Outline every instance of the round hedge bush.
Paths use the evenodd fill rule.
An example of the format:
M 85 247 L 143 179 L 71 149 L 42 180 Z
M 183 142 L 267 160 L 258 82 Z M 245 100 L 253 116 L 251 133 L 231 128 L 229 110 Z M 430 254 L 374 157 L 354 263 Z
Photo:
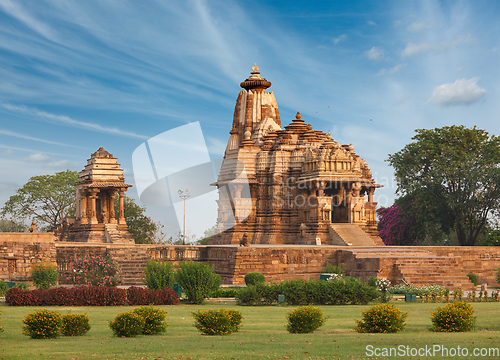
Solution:
M 256 285 L 259 283 L 265 283 L 265 276 L 262 274 L 258 272 L 251 272 L 246 274 L 244 279 L 247 286 L 250 285 Z
M 363 333 L 395 333 L 404 329 L 406 319 L 408 315 L 408 312 L 402 312 L 399 308 L 392 304 L 378 304 L 380 305 L 375 305 L 362 312 L 363 320 L 356 320 L 357 326 L 354 328 L 356 332 Z
M 142 317 L 144 320 L 143 335 L 154 335 L 160 333 L 165 332 L 167 327 L 165 320 L 167 312 L 160 309 L 149 306 L 143 306 L 133 310 L 134 313 Z
M 113 321 L 109 322 L 109 326 L 113 332 L 117 337 L 134 337 L 143 333 L 143 330 L 145 322 L 144 318 L 138 314 L 133 312 L 124 312 L 118 314 Z
M 441 332 L 466 332 L 472 330 L 476 323 L 476 317 L 473 316 L 474 310 L 472 306 L 465 302 L 454 302 L 443 307 L 439 307 L 432 313 L 432 317 L 431 319 L 433 324 L 432 331 Z
M 191 312 L 195 320 L 194 326 L 201 332 L 206 335 L 227 335 L 238 331 L 242 320 L 242 313 L 233 309 L 228 310 L 224 309 L 210 309 L 205 311 L 200 310 Z
M 287 313 L 287 318 L 288 322 L 286 328 L 291 333 L 312 333 L 325 323 L 328 317 L 324 317 L 321 309 L 316 307 L 308 306 L 302 306 L 297 308 L 290 313 Z
M 84 314 L 66 314 L 62 316 L 62 326 L 61 331 L 64 336 L 79 336 L 83 335 L 90 330 L 91 326 L 90 325 L 88 316 Z
M 55 311 L 51 311 L 46 309 L 36 309 L 34 313 L 29 313 L 23 320 L 24 325 L 22 329 L 22 334 L 29 336 L 34 339 L 38 339 L 57 338 L 60 334 L 61 327 L 62 323 L 62 319 L 59 313 Z

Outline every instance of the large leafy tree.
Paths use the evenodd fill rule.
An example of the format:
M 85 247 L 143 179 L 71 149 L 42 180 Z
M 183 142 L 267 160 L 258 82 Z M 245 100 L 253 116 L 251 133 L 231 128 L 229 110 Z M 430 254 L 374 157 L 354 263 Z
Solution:
M 18 220 L 29 218 L 34 220 L 39 224 L 41 228 L 52 228 L 57 226 L 64 218 L 74 215 L 75 209 L 75 189 L 74 187 L 78 180 L 78 173 L 73 171 L 66 170 L 52 175 L 43 175 L 31 177 L 26 184 L 17 190 L 15 195 L 11 196 L 4 206 L 1 210 L 2 216 Z
M 17 222 L 13 220 L 7 219 L 0 219 L 0 232 L 24 232 L 28 229 L 27 225 L 21 222 Z
M 475 244 L 492 211 L 499 208 L 500 202 L 500 137 L 492 135 L 481 129 L 458 126 L 448 126 L 442 128 L 417 130 L 412 142 L 395 154 L 389 155 L 388 162 L 394 167 L 397 184 L 397 193 L 414 202 L 417 224 L 436 223 L 442 232 L 447 233 L 454 230 L 461 246 L 470 246 Z
M 163 231 L 163 226 L 158 222 L 154 222 L 150 217 L 146 215 L 146 208 L 135 203 L 133 199 L 125 196 L 124 203 L 124 214 L 125 220 L 128 226 L 128 229 L 137 244 L 147 244 L 162 243 L 164 236 Z M 119 202 L 115 200 L 115 213 L 118 218 L 119 212 Z

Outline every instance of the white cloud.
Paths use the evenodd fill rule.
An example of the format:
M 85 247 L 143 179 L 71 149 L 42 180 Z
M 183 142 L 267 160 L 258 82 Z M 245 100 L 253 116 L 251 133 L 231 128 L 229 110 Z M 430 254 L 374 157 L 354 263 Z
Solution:
M 433 90 L 429 101 L 434 102 L 441 106 L 466 105 L 476 102 L 486 94 L 486 90 L 477 85 L 478 77 L 474 77 L 468 80 L 464 79 L 456 80 L 453 84 L 447 83 L 437 86 Z
M 83 164 L 67 160 L 60 160 L 58 161 L 53 161 L 48 163 L 47 166 L 53 168 L 57 168 L 66 169 L 77 168 Z
M 377 75 L 394 74 L 399 72 L 406 64 L 398 64 L 393 67 L 388 69 L 383 68 L 377 73 Z
M 40 153 L 34 153 L 36 154 L 31 154 L 31 155 L 23 159 L 24 161 L 31 162 L 46 162 L 51 161 L 51 158 L 48 156 L 44 154 Z
M 7 130 L 4 130 L 0 129 L 0 135 L 5 135 L 11 137 L 15 137 L 33 141 L 41 142 L 43 143 L 62 146 L 69 147 L 82 148 L 73 145 L 65 144 L 53 141 L 43 139 L 30 136 L 22 134 Z
M 375 46 L 370 49 L 371 50 L 365 51 L 365 55 L 371 60 L 382 60 L 384 57 L 384 50 Z
M 12 149 L 8 149 L 2 154 L 7 155 L 9 155 L 13 153 L 14 151 Z
M 378 24 L 376 23 L 375 22 L 370 20 L 370 21 L 367 22 L 368 25 L 375 26 Z
M 428 52 L 433 51 L 435 47 L 426 42 L 422 42 L 424 43 L 416 44 L 412 43 L 408 43 L 406 47 L 402 52 L 402 56 L 405 57 L 411 56 L 419 54 Z
M 413 32 L 417 32 L 431 29 L 436 27 L 435 25 L 431 25 L 423 22 L 414 22 L 407 27 L 408 30 Z
M 16 1 L 6 0 L 0 1 L 0 6 L 4 11 L 12 16 L 29 28 L 50 40 L 55 40 L 55 37 L 52 31 L 48 26 L 43 23 L 39 21 L 28 12 L 29 6 L 25 7 L 20 3 Z
M 46 119 L 54 123 L 58 123 L 63 125 L 80 128 L 93 131 L 110 134 L 142 139 L 148 139 L 148 137 L 116 128 L 102 126 L 97 124 L 76 120 L 64 115 L 51 114 L 34 108 L 29 108 L 25 106 L 19 106 L 8 104 L 1 104 L 6 109 L 15 112 L 21 113 Z
M 341 35 L 333 39 L 333 42 L 335 45 L 342 41 L 344 41 L 347 37 L 346 33 Z
M 470 33 L 466 36 L 460 36 L 450 41 L 442 41 L 438 44 L 429 44 L 428 42 L 424 42 L 417 44 L 411 42 L 407 44 L 406 48 L 402 52 L 402 57 L 407 57 L 425 53 L 437 53 L 442 52 L 448 50 L 453 47 L 461 45 L 472 45 L 476 43 L 476 41 Z

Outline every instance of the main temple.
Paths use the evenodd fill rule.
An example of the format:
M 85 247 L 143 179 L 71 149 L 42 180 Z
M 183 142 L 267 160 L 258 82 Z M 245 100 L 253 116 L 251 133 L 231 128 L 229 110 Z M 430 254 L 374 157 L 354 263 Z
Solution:
M 238 244 L 244 235 L 250 244 L 294 244 L 313 245 L 366 246 L 383 245 L 376 230 L 376 203 L 373 198 L 375 189 L 382 186 L 375 183 L 366 161 L 356 154 L 352 144 L 341 144 L 333 139 L 330 133 L 314 130 L 311 124 L 306 124 L 299 111 L 291 123 L 282 128 L 277 102 L 273 92 L 266 92 L 271 83 L 260 75 L 259 68 L 255 64 L 249 77 L 241 83 L 241 89 L 237 98 L 230 135 L 218 179 L 214 185 L 219 189 L 218 212 L 218 227 L 221 233 L 211 238 L 211 244 Z

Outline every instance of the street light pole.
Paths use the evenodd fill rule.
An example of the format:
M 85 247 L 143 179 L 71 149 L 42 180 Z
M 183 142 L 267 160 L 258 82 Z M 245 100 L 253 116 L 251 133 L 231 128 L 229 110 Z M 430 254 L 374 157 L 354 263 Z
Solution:
M 185 245 L 185 238 L 186 234 L 185 225 L 185 221 L 186 199 L 190 197 L 190 193 L 189 189 L 184 190 L 186 191 L 178 190 L 178 193 L 179 197 L 183 199 L 184 205 L 183 224 L 183 240 L 182 244 Z

